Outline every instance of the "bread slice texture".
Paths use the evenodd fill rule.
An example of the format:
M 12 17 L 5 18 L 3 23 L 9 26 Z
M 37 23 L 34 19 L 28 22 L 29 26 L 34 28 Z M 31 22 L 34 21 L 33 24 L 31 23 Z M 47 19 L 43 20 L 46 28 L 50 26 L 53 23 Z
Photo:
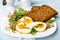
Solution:
M 42 21 L 40 22 L 46 21 L 58 14 L 58 12 L 54 9 L 51 7 L 47 5 L 43 5 L 41 6 L 33 6 L 30 11 L 30 12 L 26 15 L 30 17 L 35 21 Z

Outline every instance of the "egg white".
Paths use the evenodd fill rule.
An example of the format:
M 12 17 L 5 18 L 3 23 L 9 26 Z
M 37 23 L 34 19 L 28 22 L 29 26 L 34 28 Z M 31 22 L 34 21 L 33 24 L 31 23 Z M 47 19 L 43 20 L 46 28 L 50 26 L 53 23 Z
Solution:
M 38 24 L 43 24 L 43 27 L 41 28 L 35 28 L 36 30 L 40 32 L 45 31 L 46 27 L 47 27 L 46 24 L 46 23 L 41 22 Z
M 16 30 L 21 33 L 26 34 L 31 32 L 31 29 L 20 29 L 17 27 L 16 26 Z
M 26 34 L 26 33 L 30 33 L 31 31 L 30 27 L 29 29 L 27 28 L 22 29 L 18 28 L 18 26 L 16 24 L 16 29 L 18 32 Z M 18 25 L 23 24 L 23 22 L 20 22 Z
M 40 22 L 34 22 L 32 23 L 27 25 L 27 27 L 32 28 L 34 27 L 37 31 L 44 31 L 45 30 L 47 26 L 46 27 L 46 23 Z M 36 28 L 35 26 L 39 24 L 43 24 L 45 26 L 42 28 Z
M 26 33 L 30 33 L 32 31 L 31 29 L 34 27 L 38 32 L 41 32 L 45 30 L 47 26 L 46 26 L 46 23 L 43 22 L 33 22 L 29 24 L 26 24 L 26 27 L 29 27 L 24 29 L 20 29 L 20 28 L 18 28 L 18 26 L 16 26 L 16 29 L 19 32 L 27 34 Z M 38 24 L 43 24 L 44 25 L 43 28 L 38 28 L 34 26 L 38 25 Z M 20 25 L 20 24 L 23 24 L 24 22 L 22 22 L 23 21 L 23 18 L 20 20 L 21 22 L 17 24 Z M 22 21 L 21 20 L 22 20 Z M 29 29 L 28 29 L 29 28 Z
M 28 23 L 24 22 L 25 19 L 25 17 L 26 19 L 30 19 L 30 21 L 32 21 L 31 23 L 33 22 L 32 18 L 28 17 L 28 16 L 25 16 L 20 19 L 21 22 L 24 22 L 25 24 L 28 24 Z M 29 23 L 30 24 L 30 23 Z
M 32 22 L 31 24 L 27 24 L 27 27 L 32 28 L 36 25 L 40 23 L 41 22 Z

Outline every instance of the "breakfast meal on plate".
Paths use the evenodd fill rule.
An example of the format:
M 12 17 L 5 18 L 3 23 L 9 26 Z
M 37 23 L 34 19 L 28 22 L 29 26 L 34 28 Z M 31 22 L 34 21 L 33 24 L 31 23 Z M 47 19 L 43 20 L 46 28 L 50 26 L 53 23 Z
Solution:
M 18 32 L 22 34 L 32 34 L 33 35 L 36 34 L 36 32 L 43 32 L 47 30 L 50 28 L 54 27 L 53 23 L 55 22 L 55 19 L 52 19 L 52 17 L 53 17 L 59 13 L 55 10 L 49 6 L 46 5 L 42 5 L 42 6 L 33 6 L 30 11 L 29 10 L 27 11 L 21 8 L 18 8 L 14 10 L 13 14 L 10 13 L 10 14 L 8 15 L 9 27 L 6 27 L 6 28 L 8 30 L 9 28 L 12 30 L 12 32 L 14 32 L 15 33 L 16 30 Z M 29 11 L 29 12 L 28 11 Z

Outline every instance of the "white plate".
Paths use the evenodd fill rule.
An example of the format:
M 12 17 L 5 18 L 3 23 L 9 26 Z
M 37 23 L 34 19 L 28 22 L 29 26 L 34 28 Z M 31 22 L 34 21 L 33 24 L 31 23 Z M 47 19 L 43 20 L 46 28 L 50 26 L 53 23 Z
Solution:
M 54 22 L 54 27 L 51 28 L 43 32 L 38 32 L 34 35 L 28 34 L 19 34 L 18 32 L 14 33 L 10 31 L 5 30 L 5 26 L 6 28 L 8 24 L 9 23 L 7 19 L 9 19 L 7 17 L 7 13 L 9 13 L 4 11 L 4 13 L 2 9 L 2 12 L 0 9 L 0 14 L 1 12 L 0 17 L 0 24 L 1 30 L 4 34 L 14 37 L 27 38 L 38 38 L 45 37 L 51 35 L 56 31 L 57 27 L 56 22 Z M 54 17 L 53 19 L 55 19 Z

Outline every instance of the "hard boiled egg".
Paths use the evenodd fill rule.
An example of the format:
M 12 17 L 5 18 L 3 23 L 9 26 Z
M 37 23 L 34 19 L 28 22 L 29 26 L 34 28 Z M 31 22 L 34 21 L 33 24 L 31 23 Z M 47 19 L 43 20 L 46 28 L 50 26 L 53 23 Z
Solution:
M 30 24 L 34 21 L 29 17 L 25 16 L 23 17 L 17 21 L 16 30 L 22 33 L 30 33 L 31 32 L 31 28 L 26 26 L 28 24 Z
M 16 30 L 21 33 L 30 33 L 31 31 L 31 29 L 27 27 L 26 26 L 23 22 L 20 22 L 20 23 L 16 25 Z
M 23 22 L 26 24 L 31 24 L 33 21 L 30 17 L 26 16 L 23 17 L 19 20 Z
M 37 24 L 35 28 L 37 31 L 42 31 L 40 32 L 45 31 L 46 27 L 47 27 L 46 24 L 47 23 L 39 22 L 39 24 Z
M 27 27 L 33 28 L 33 27 L 38 31 L 44 31 L 46 28 L 46 23 L 40 22 L 34 22 L 32 23 L 27 25 Z
M 41 22 L 32 22 L 31 24 L 27 24 L 27 27 L 32 28 L 40 23 Z

